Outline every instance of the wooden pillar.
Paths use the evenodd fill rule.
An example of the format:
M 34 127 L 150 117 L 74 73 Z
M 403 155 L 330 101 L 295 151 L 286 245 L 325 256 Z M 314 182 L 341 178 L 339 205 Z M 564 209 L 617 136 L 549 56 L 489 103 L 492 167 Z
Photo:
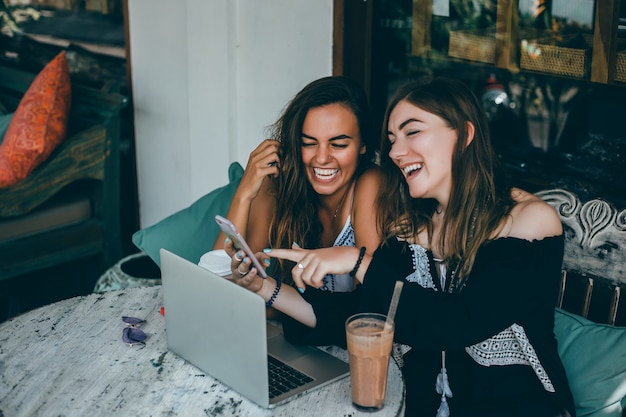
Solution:
M 518 24 L 518 0 L 498 0 L 497 7 L 496 33 L 495 44 L 495 66 L 512 70 L 519 70 L 517 59 L 520 44 Z
M 595 14 L 591 72 L 591 82 L 608 83 L 613 82 L 615 70 L 617 41 L 618 21 L 620 10 L 620 0 L 604 0 L 600 1 L 596 1 L 596 7 Z
M 345 75 L 353 78 L 362 83 L 368 93 L 371 82 L 372 27 L 373 23 L 373 1 L 353 0 L 334 0 L 333 7 L 333 63 L 332 74 L 337 75 Z
M 413 0 L 412 27 L 412 40 L 411 45 L 412 55 L 419 56 L 428 56 L 431 48 L 431 31 L 432 9 L 432 0 Z

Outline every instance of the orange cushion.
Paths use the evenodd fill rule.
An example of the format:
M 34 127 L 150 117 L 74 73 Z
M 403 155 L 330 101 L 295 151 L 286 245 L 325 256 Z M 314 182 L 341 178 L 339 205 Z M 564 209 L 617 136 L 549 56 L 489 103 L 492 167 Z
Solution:
M 25 178 L 40 164 L 47 158 L 54 149 L 66 137 L 68 115 L 71 103 L 71 87 L 69 71 L 64 50 L 48 63 L 36 77 L 22 98 L 12 118 L 0 147 L 0 188 L 8 187 L 17 183 Z

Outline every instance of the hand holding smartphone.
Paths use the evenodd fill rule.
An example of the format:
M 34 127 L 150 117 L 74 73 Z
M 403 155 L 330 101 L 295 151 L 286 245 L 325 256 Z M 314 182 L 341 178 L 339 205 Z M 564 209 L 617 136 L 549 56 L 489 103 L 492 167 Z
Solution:
M 251 259 L 253 266 L 258 270 L 258 275 L 264 278 L 268 278 L 265 270 L 261 265 L 241 234 L 238 231 L 233 223 L 229 220 L 217 214 L 215 218 L 216 223 L 220 226 L 221 230 L 231 239 L 235 248 L 243 250 L 246 256 Z

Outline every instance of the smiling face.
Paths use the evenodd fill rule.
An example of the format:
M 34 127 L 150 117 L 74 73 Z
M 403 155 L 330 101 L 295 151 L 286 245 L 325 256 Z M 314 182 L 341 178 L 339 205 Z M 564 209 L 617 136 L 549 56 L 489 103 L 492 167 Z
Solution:
M 425 111 L 403 99 L 396 106 L 390 113 L 387 129 L 391 148 L 389 152 L 389 157 L 401 170 L 408 185 L 410 195 L 414 198 L 433 198 L 443 205 L 447 205 L 452 186 L 452 157 L 457 141 L 457 131 L 449 127 L 441 117 Z
M 308 180 L 315 191 L 321 195 L 333 195 L 339 191 L 343 192 L 354 176 L 357 169 L 360 154 L 365 153 L 365 148 L 361 143 L 358 122 L 352 111 L 342 104 L 336 103 L 319 107 L 311 108 L 307 113 L 302 128 L 301 148 L 302 158 Z

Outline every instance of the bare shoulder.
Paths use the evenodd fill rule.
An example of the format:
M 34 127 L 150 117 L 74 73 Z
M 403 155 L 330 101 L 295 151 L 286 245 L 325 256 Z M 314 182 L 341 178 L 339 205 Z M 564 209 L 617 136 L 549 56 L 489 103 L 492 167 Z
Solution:
M 355 189 L 355 193 L 364 193 L 368 194 L 372 192 L 376 192 L 380 187 L 382 183 L 384 174 L 381 168 L 377 166 L 372 166 L 363 172 L 357 179 Z
M 563 232 L 560 218 L 554 208 L 539 198 L 530 193 L 520 189 L 512 189 L 512 197 L 516 204 L 515 204 L 510 213 L 509 225 L 507 235 L 513 237 L 529 240 L 540 240 L 544 238 L 559 235 Z
M 368 254 L 372 254 L 379 245 L 381 241 L 380 229 L 377 224 L 377 201 L 380 189 L 383 183 L 383 173 L 380 167 L 375 166 L 364 171 L 358 178 L 355 186 L 352 209 L 352 223 L 355 235 L 355 242 L 358 247 L 366 246 Z
M 377 165 L 366 170 L 357 178 L 354 191 L 353 200 L 353 214 L 358 211 L 358 207 L 366 207 L 368 212 L 373 210 L 381 187 L 383 183 L 383 172 Z

